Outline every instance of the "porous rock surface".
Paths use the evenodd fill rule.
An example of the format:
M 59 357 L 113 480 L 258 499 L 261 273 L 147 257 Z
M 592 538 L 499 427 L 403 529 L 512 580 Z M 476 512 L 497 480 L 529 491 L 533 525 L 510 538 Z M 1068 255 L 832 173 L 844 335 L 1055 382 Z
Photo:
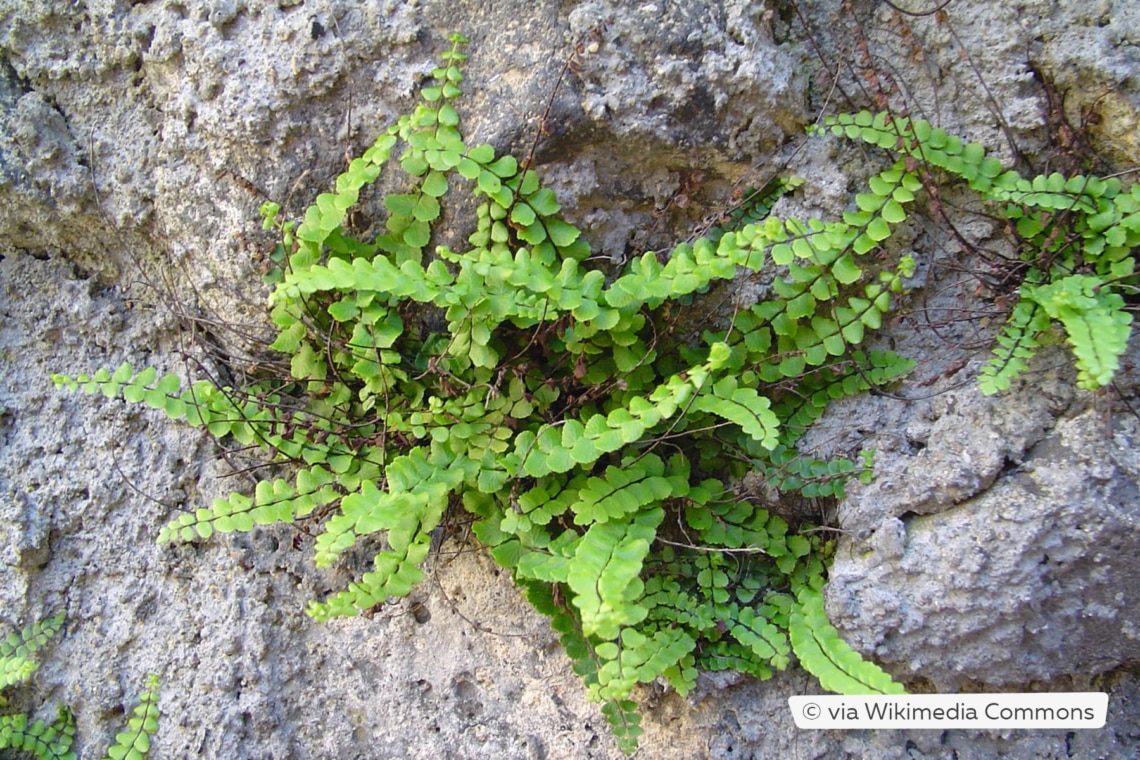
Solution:
M 65 609 L 69 620 L 30 686 L 13 695 L 18 708 L 67 704 L 77 713 L 82 756 L 96 756 L 119 728 L 148 671 L 161 674 L 163 719 L 152 756 L 159 758 L 608 758 L 620 755 L 551 633 L 489 559 L 453 535 L 431 561 L 429 584 L 375 616 L 317 625 L 301 614 L 305 601 L 337 588 L 363 569 L 364 555 L 333 571 L 314 571 L 305 537 L 288 527 L 176 546 L 155 546 L 156 531 L 171 515 L 251 483 L 201 435 L 137 407 L 54 391 L 47 375 L 133 362 L 181 372 L 185 344 L 163 283 L 178 283 L 184 303 L 257 326 L 264 295 L 257 272 L 268 241 L 258 230 L 256 206 L 270 198 L 295 213 L 405 107 L 453 30 L 471 37 L 464 125 L 473 138 L 524 153 L 549 102 L 551 111 L 536 159 L 600 252 L 615 259 L 672 242 L 726 204 L 735 184 L 760 184 L 779 170 L 805 177 L 786 210 L 836 214 L 876 160 L 831 140 L 803 144 L 802 128 L 821 111 L 870 106 L 844 63 L 862 55 L 852 36 L 861 25 L 871 57 L 905 84 L 913 109 L 1013 160 L 1013 147 L 1040 160 L 1066 138 L 1059 114 L 1073 124 L 1098 100 L 1103 118 L 1075 134 L 1115 169 L 1135 160 L 1140 102 L 1137 7 L 1130 2 L 956 0 L 940 15 L 909 17 L 880 2 L 568 2 L 196 0 L 0 0 L 0 625 L 16 627 Z M 1013 392 L 986 399 L 974 387 L 986 326 L 939 316 L 985 310 L 985 296 L 937 230 L 919 227 L 905 244 L 919 262 L 913 299 L 881 338 L 920 362 L 914 378 L 890 395 L 837 404 L 807 443 L 840 451 L 876 448 L 878 478 L 839 505 L 840 543 L 828 590 L 828 611 L 849 641 L 917 689 L 1104 689 L 1110 693 L 1109 728 L 1082 732 L 797 731 L 785 697 L 819 690 L 802 671 L 734 685 L 708 679 L 695 696 L 651 695 L 641 756 L 657 758 L 880 757 L 1131 757 L 1140 745 L 1137 678 L 1138 496 L 1137 421 L 1124 404 L 1074 390 L 1065 351 L 1046 353 Z M 1135 351 L 1118 382 L 1120 396 L 1136 408 Z M 989 245 L 1002 245 L 994 226 L 976 221 L 966 232 Z M 582 50 L 561 89 L 553 84 L 578 39 Z

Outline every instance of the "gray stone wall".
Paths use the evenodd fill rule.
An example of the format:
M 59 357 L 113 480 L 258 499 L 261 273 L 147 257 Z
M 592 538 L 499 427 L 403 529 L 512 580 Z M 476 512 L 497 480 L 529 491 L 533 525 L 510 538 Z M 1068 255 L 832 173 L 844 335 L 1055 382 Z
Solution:
M 271 198 L 295 214 L 408 104 L 453 30 L 470 37 L 465 126 L 475 139 L 525 153 L 548 101 L 552 114 L 538 152 L 538 166 L 600 253 L 613 258 L 675 242 L 729 203 L 734 188 L 785 172 L 806 180 L 783 210 L 838 214 L 879 158 L 828 138 L 806 143 L 802 130 L 821 112 L 871 106 L 861 55 L 892 77 L 914 112 L 1038 170 L 1053 169 L 1085 145 L 1100 171 L 1131 169 L 1140 155 L 1140 7 L 1128 1 L 955 0 L 939 15 L 907 16 L 884 2 L 618 2 L 243 0 L 0 0 L 0 625 L 13 628 L 65 608 L 69 620 L 30 687 L 13 695 L 18 707 L 65 702 L 77 712 L 83 756 L 103 750 L 151 670 L 164 678 L 156 758 L 607 758 L 620 756 L 550 631 L 488 558 L 456 534 L 431 561 L 430 583 L 374 617 L 315 624 L 302 614 L 304 602 L 342 584 L 366 562 L 323 572 L 312 569 L 305 537 L 287 527 L 178 546 L 155 546 L 158 529 L 171 515 L 251 483 L 201 435 L 139 408 L 54 391 L 48 374 L 132 363 L 186 372 L 189 343 L 174 303 L 260 329 L 264 294 L 258 271 L 271 242 L 260 230 L 256 207 Z M 988 758 L 1132 757 L 1140 750 L 1137 691 L 1140 504 L 1135 349 L 1110 395 L 1077 392 L 1065 350 L 1046 352 L 1010 394 L 985 399 L 973 383 L 996 312 L 980 266 L 936 225 L 918 225 L 902 245 L 920 261 L 913 295 L 880 340 L 920 362 L 914 377 L 894 393 L 837 404 L 805 443 L 823 452 L 877 449 L 877 479 L 838 505 L 839 549 L 828 590 L 828 612 L 849 641 L 915 689 L 1102 689 L 1110 692 L 1109 728 L 1099 732 L 797 732 L 785 697 L 819 689 L 800 671 L 764 683 L 705 680 L 696 695 L 650 694 L 643 758 L 883 757 Z M 971 216 L 961 229 L 981 246 L 1005 246 L 997 225 Z M 578 64 L 556 92 L 557 74 L 578 39 L 586 39 Z

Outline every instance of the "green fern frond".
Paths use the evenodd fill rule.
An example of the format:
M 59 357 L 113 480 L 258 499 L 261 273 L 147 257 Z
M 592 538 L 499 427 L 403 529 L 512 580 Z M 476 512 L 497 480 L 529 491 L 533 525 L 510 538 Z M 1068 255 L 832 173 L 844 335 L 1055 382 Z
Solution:
M 592 525 L 578 545 L 567 578 L 568 585 L 574 593 L 574 604 L 580 615 L 583 634 L 611 640 L 616 639 L 621 628 L 639 623 L 646 617 L 647 610 L 637 602 L 645 586 L 640 578 L 643 563 L 656 534 L 656 529 L 665 516 L 662 509 L 656 508 L 639 513 L 627 522 L 614 521 Z
M 1004 171 L 999 160 L 986 156 L 983 145 L 965 142 L 922 120 L 862 112 L 831 117 L 825 121 L 834 133 L 880 146 L 925 167 L 936 167 L 962 178 L 1010 220 L 1024 246 L 1021 258 L 1036 265 L 1020 288 L 1020 300 L 998 339 L 993 358 L 984 367 L 980 377 L 981 390 L 988 395 L 1007 389 L 1013 379 L 1025 369 L 1025 362 L 1035 347 L 1042 311 L 1064 327 L 1077 360 L 1078 386 L 1092 391 L 1112 381 L 1131 333 L 1131 315 L 1124 310 L 1120 287 L 1136 288 L 1133 251 L 1140 243 L 1140 184 L 1125 192 L 1119 179 L 1055 173 L 1026 179 L 1013 171 Z M 869 208 L 881 203 L 881 194 L 872 194 L 865 203 Z M 1096 274 L 1073 274 L 1085 267 Z
M 665 464 L 655 455 L 648 455 L 633 463 L 621 468 L 609 466 L 602 477 L 589 477 L 577 492 L 576 497 L 570 508 L 575 513 L 574 524 L 587 525 L 621 519 L 651 504 L 659 503 L 667 498 L 685 494 L 688 482 L 674 483 L 665 477 Z M 676 490 L 680 484 L 681 492 Z
M 730 628 L 729 633 L 739 642 L 750 649 L 755 658 L 779 670 L 785 669 L 790 663 L 791 648 L 787 635 L 765 616 L 756 612 L 753 608 L 744 607 L 736 618 L 738 622 Z
M 1023 288 L 1025 296 L 1038 304 L 1049 317 L 1060 322 L 1064 328 L 1075 355 L 1078 374 L 1077 383 L 1079 387 L 1094 390 L 1110 382 L 1119 367 L 1119 360 L 1126 349 L 1131 332 L 1132 315 L 1124 310 L 1125 302 L 1121 295 L 1107 288 L 1102 278 L 1088 275 L 1071 275 L 1047 284 Z
M 591 414 L 584 423 L 572 418 L 556 423 L 542 425 L 537 431 L 523 431 L 514 438 L 514 450 L 502 458 L 505 469 L 512 475 L 520 473 L 536 478 L 555 473 L 567 472 L 581 465 L 590 465 L 601 456 L 643 439 L 648 431 L 677 414 L 702 388 L 730 349 L 719 343 L 711 349 L 708 361 L 673 375 L 648 394 L 632 396 L 607 414 Z
M 854 114 L 843 114 L 827 118 L 824 123 L 836 134 L 863 141 L 909 157 L 927 165 L 938 167 L 967 180 L 974 189 L 984 192 L 991 190 L 1004 171 L 1001 162 L 991 157 L 986 157 L 984 147 L 976 143 L 967 143 L 924 120 L 893 116 L 885 112 L 874 114 L 865 111 Z
M 145 760 L 149 753 L 153 735 L 157 732 L 160 713 L 158 705 L 159 695 L 159 679 L 155 673 L 148 678 L 145 691 L 140 695 L 139 702 L 128 721 L 128 730 L 117 734 L 115 741 L 108 749 L 104 760 Z
M 281 479 L 259 481 L 253 499 L 239 493 L 233 493 L 229 497 L 216 499 L 209 510 L 201 508 L 172 520 L 159 534 L 158 542 L 163 543 L 178 540 L 189 541 L 196 537 L 207 539 L 216 531 L 222 533 L 238 531 L 247 532 L 255 525 L 268 525 L 295 520 L 308 515 L 315 509 L 339 499 L 341 494 L 333 487 L 334 477 L 328 470 L 318 466 L 300 471 L 296 476 L 298 488 Z
M 833 401 L 858 395 L 876 387 L 885 387 L 902 379 L 914 369 L 916 362 L 892 352 L 856 350 L 804 377 L 793 393 L 785 394 L 773 404 L 773 410 L 781 424 L 780 444 L 790 449 L 796 442 L 823 414 Z
M 628 698 L 635 686 L 640 683 L 650 683 L 662 676 L 692 652 L 696 642 L 687 632 L 678 627 L 667 627 L 653 632 L 643 633 L 632 627 L 625 627 L 612 640 L 597 644 L 594 650 L 601 663 L 597 673 L 597 686 L 591 690 L 594 696 L 605 702 L 623 701 Z
M 804 586 L 796 592 L 797 605 L 792 608 L 788 629 L 791 646 L 802 666 L 818 678 L 822 687 L 835 693 L 856 695 L 867 694 L 904 694 L 905 689 L 891 679 L 889 675 L 875 664 L 865 660 L 840 638 L 838 631 L 828 622 L 824 607 L 823 594 L 816 589 Z
M 318 566 L 326 566 L 355 543 L 358 536 L 382 532 L 390 549 L 376 553 L 373 570 L 324 602 L 311 602 L 307 612 L 316 619 L 325 620 L 334 616 L 354 615 L 384 602 L 389 598 L 407 595 L 425 576 L 419 567 L 427 557 L 432 541 L 431 533 L 440 523 L 452 492 L 463 479 L 464 473 L 458 469 L 438 471 L 431 469 L 421 448 L 388 466 L 390 491 L 382 491 L 370 481 L 364 481 L 360 490 L 341 499 L 339 513 L 329 520 L 317 541 L 315 560 Z
M 777 445 L 780 426 L 779 420 L 771 410 L 769 399 L 760 396 L 753 388 L 739 386 L 735 378 L 725 377 L 716 382 L 709 392 L 698 397 L 694 405 L 694 410 L 709 412 L 739 425 L 743 432 L 771 451 Z
M 1038 346 L 1036 336 L 1048 326 L 1048 316 L 1037 302 L 1027 299 L 1017 304 L 996 340 L 993 356 L 984 366 L 980 375 L 980 388 L 983 394 L 990 395 L 1009 389 L 1010 385 L 1027 367 L 1026 363 Z
M 41 720 L 30 724 L 26 715 L 22 714 L 0 716 L 0 748 L 9 748 L 29 752 L 40 760 L 76 760 L 77 754 L 71 750 L 76 728 L 74 717 L 67 709 L 61 706 L 55 720 L 48 724 Z
M 51 618 L 33 624 L 17 633 L 12 633 L 0 641 L 0 691 L 14 684 L 26 681 L 39 665 L 32 657 L 61 629 L 65 619 L 65 613 L 61 612 Z
M 644 729 L 640 726 L 642 718 L 637 709 L 637 704 L 631 700 L 619 699 L 604 702 L 601 707 L 602 714 L 606 717 L 619 749 L 627 754 L 631 754 L 637 750 L 639 737 L 644 733 Z

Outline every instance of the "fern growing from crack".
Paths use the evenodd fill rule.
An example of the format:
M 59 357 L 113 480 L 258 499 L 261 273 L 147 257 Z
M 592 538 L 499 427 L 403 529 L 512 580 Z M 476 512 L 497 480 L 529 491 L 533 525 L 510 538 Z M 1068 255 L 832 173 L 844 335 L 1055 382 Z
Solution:
M 877 269 L 866 258 L 892 235 L 922 182 L 897 166 L 872 178 L 872 188 L 886 199 L 833 221 L 771 217 L 771 203 L 795 183 L 775 182 L 734 222 L 663 257 L 647 252 L 616 273 L 590 266 L 588 244 L 534 171 L 487 145 L 467 145 L 458 127 L 463 38 L 455 36 L 419 106 L 383 133 L 296 222 L 282 220 L 276 204 L 264 206 L 265 225 L 281 232 L 269 312 L 278 333 L 271 347 L 288 358 L 289 373 L 234 388 L 123 366 L 89 375 L 55 375 L 57 385 L 137 402 L 297 466 L 294 477 L 261 480 L 251 495 L 236 493 L 175 518 L 161 532 L 160 541 L 188 540 L 327 514 L 315 547 L 315 564 L 328 567 L 366 535 L 383 537 L 371 570 L 337 594 L 309 603 L 308 614 L 319 620 L 361 613 L 407 593 L 424 578 L 423 565 L 447 509 L 462 507 L 475 516 L 474 533 L 550 621 L 624 750 L 634 749 L 641 730 L 633 696 L 637 685 L 663 679 L 684 694 L 693 688 L 698 669 L 734 669 L 763 678 L 790 666 L 794 655 L 813 670 L 820 641 L 833 650 L 837 638 L 822 629 L 807 639 L 789 632 L 820 626 L 820 615 L 802 613 L 802 588 L 821 586 L 832 545 L 810 530 L 798 531 L 763 505 L 764 497 L 729 484 L 756 469 L 776 492 L 836 498 L 849 478 L 870 478 L 872 454 L 824 463 L 797 452 L 796 442 L 832 401 L 899 380 L 914 363 L 863 347 L 914 270 L 909 256 Z M 772 297 L 727 314 L 696 341 L 678 339 L 677 312 L 695 293 L 764 271 L 776 271 Z M 393 159 L 408 178 L 405 192 L 386 196 L 384 231 L 370 240 L 355 239 L 346 228 L 348 212 Z M 476 202 L 475 226 L 462 253 L 439 245 L 428 255 L 448 194 L 466 191 Z M 801 654 L 798 641 L 817 642 Z

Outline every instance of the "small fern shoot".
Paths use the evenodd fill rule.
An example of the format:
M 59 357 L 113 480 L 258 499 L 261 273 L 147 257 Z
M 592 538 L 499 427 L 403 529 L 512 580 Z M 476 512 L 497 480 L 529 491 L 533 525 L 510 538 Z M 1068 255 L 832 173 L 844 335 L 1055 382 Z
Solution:
M 157 674 L 151 674 L 139 699 L 139 704 L 133 709 L 133 714 L 128 720 L 128 729 L 116 735 L 114 743 L 108 748 L 104 760 L 145 760 L 151 748 L 151 737 L 157 732 L 159 717 L 158 698 L 159 680 Z

